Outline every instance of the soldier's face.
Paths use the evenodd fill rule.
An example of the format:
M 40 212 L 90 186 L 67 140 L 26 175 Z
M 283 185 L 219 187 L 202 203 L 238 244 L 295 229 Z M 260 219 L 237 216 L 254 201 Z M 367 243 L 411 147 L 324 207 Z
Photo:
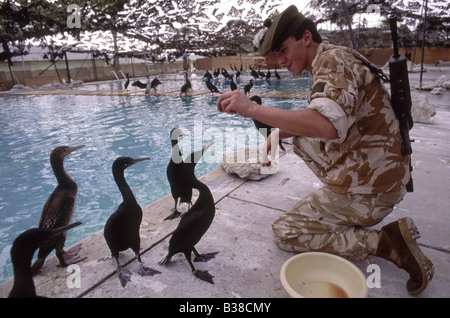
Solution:
M 304 69 L 309 71 L 311 67 L 308 63 L 308 53 L 306 49 L 307 44 L 304 37 L 298 40 L 293 36 L 291 36 L 283 42 L 279 48 L 276 52 L 277 61 L 279 65 L 284 66 L 294 75 L 299 75 Z

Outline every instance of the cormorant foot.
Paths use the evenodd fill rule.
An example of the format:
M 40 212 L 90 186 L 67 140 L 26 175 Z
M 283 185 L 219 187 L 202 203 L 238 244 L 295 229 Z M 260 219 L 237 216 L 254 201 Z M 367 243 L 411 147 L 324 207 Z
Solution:
M 141 276 L 152 276 L 156 274 L 161 274 L 161 272 L 157 270 L 150 268 L 146 267 L 142 265 L 142 266 L 139 267 L 138 274 Z
M 213 276 L 206 271 L 196 270 L 194 271 L 193 272 L 194 276 L 195 276 L 200 279 L 211 284 L 215 284 L 214 283 L 212 278 L 215 276 Z
M 87 257 L 81 258 L 78 254 L 81 249 L 81 243 L 79 243 L 68 250 L 66 251 L 62 251 L 61 253 L 57 253 L 57 257 L 59 260 L 61 268 L 62 267 L 66 267 L 72 264 L 75 264 L 86 259 L 87 259 Z
M 120 268 L 117 269 L 119 279 L 122 286 L 123 287 L 125 287 L 128 282 L 132 280 L 131 279 L 132 273 L 126 269 Z
M 166 265 L 170 264 L 171 260 L 169 257 L 166 257 L 166 258 L 162 260 L 159 262 L 158 261 L 158 265 Z
M 164 220 L 170 220 L 175 219 L 181 216 L 182 213 L 181 213 L 176 210 L 172 213 L 172 214 L 165 218 Z
M 211 259 L 215 258 L 215 255 L 219 253 L 218 252 L 214 252 L 212 253 L 202 254 L 197 256 L 194 258 L 194 262 L 206 262 L 210 260 Z

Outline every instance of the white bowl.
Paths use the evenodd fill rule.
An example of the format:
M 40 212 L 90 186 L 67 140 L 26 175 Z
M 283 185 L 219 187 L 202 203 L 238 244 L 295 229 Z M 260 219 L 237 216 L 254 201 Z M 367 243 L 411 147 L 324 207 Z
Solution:
M 281 269 L 280 276 L 281 282 L 284 288 L 291 297 L 296 298 L 364 298 L 368 296 L 368 289 L 365 276 L 353 263 L 341 257 L 331 254 L 319 252 L 307 252 L 292 257 L 285 262 Z

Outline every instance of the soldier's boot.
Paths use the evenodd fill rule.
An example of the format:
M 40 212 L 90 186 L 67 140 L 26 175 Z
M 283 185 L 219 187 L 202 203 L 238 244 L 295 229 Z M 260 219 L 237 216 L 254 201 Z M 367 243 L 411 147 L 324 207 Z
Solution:
M 434 268 L 432 263 L 421 251 L 416 241 L 420 236 L 416 226 L 411 218 L 403 218 L 385 226 L 381 229 L 380 238 L 378 244 L 377 250 L 375 255 L 383 258 L 392 262 L 409 273 L 410 277 L 406 285 L 408 291 L 412 296 L 421 293 L 427 286 L 431 280 L 434 274 Z

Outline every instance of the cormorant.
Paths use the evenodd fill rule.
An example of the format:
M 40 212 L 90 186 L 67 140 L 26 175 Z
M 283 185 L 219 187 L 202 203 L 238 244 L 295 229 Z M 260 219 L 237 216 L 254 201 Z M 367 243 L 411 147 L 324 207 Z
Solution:
M 277 72 L 277 68 L 275 68 L 275 75 L 278 80 L 280 80 L 281 79 L 279 73 Z
M 147 85 L 146 83 L 142 83 L 142 82 L 138 80 L 134 82 L 130 85 L 134 86 L 139 87 L 137 88 L 145 89 Z
M 258 73 L 259 77 L 264 78 L 262 77 L 266 77 L 266 74 L 263 73 L 259 67 L 258 69 Z
M 217 78 L 219 76 L 220 72 L 220 70 L 218 69 L 216 70 L 214 66 L 213 69 L 213 76 Z
M 46 228 L 50 229 L 59 228 L 67 225 L 71 222 L 75 208 L 75 204 L 77 193 L 77 184 L 67 173 L 64 168 L 63 162 L 65 157 L 74 151 L 85 146 L 81 145 L 75 147 L 61 146 L 54 148 L 50 155 L 50 160 L 52 168 L 58 184 L 47 200 L 42 211 L 39 223 L 39 228 Z M 57 257 L 61 266 L 65 267 L 69 265 L 80 261 L 78 254 L 81 244 L 77 245 L 67 252 L 63 250 L 67 233 L 63 232 L 56 236 L 40 247 L 37 258 L 32 267 L 32 272 L 34 276 L 42 267 L 47 256 L 55 249 Z
M 187 203 L 191 208 L 192 202 L 192 187 L 190 184 L 190 178 L 195 177 L 195 167 L 203 154 L 212 144 L 208 145 L 199 152 L 199 151 L 194 152 L 183 160 L 181 152 L 179 148 L 178 141 L 180 136 L 189 136 L 179 128 L 175 128 L 170 132 L 172 149 L 170 160 L 166 171 L 171 190 L 172 196 L 175 202 L 174 212 L 164 220 L 175 219 L 182 214 L 177 209 L 178 203 Z M 201 157 L 194 157 L 199 155 Z
M 205 81 L 207 88 L 211 91 L 212 95 L 215 93 L 220 93 L 216 86 L 208 79 L 205 80 Z
M 14 241 L 10 252 L 14 271 L 14 283 L 9 295 L 8 298 L 33 298 L 40 297 L 36 295 L 35 287 L 32 276 L 31 263 L 34 253 L 41 245 L 45 245 L 50 240 L 64 232 L 82 223 L 76 221 L 75 223 L 58 228 L 53 229 L 43 228 L 35 228 L 27 230 L 20 234 Z
M 254 68 L 250 67 L 251 69 L 251 75 L 254 77 L 255 81 L 258 77 L 259 79 L 259 75 L 258 73 Z
M 245 95 L 249 94 L 249 93 L 253 86 L 254 80 L 251 79 L 248 85 L 247 83 L 244 87 L 244 93 Z
M 264 138 L 267 139 L 271 132 L 271 131 L 274 127 L 271 126 L 261 122 L 254 119 L 253 120 L 255 126 Z M 256 95 L 255 95 L 250 98 L 253 102 L 255 102 L 260 105 L 262 104 L 262 101 L 260 97 Z M 282 141 L 280 138 L 279 143 L 279 145 L 282 150 L 285 151 L 286 151 L 283 145 L 282 146 Z M 264 128 L 261 130 L 259 129 Z
M 228 71 L 224 68 L 221 69 L 221 74 L 223 75 L 225 79 L 232 79 L 232 76 L 227 72 Z
M 214 199 L 207 185 L 201 182 L 193 175 L 190 177 L 191 186 L 199 191 L 199 196 L 193 206 L 182 217 L 169 242 L 169 247 L 168 256 L 158 264 L 163 265 L 170 263 L 172 256 L 178 253 L 183 253 L 191 268 L 191 272 L 198 278 L 209 283 L 214 284 L 212 277 L 207 271 L 196 270 L 191 260 L 191 252 L 195 254 L 194 262 L 202 261 L 206 262 L 216 256 L 217 252 L 200 255 L 194 247 L 199 242 L 210 226 L 215 216 L 215 206 Z
M 266 80 L 270 80 L 271 76 L 271 73 L 269 68 L 266 75 Z
M 231 91 L 237 90 L 238 88 L 237 89 L 237 85 L 233 80 L 232 78 L 230 82 L 230 87 Z
M 210 78 L 208 79 L 212 80 L 212 76 L 210 72 L 207 70 L 206 71 L 206 72 L 203 77 L 206 78 Z
M 192 90 L 192 86 L 190 80 L 188 78 L 188 74 L 189 73 L 185 72 L 185 83 L 181 88 L 181 90 L 180 95 L 184 93 L 185 95 L 186 96 L 187 96 L 187 92 L 190 90 Z
M 112 168 L 113 175 L 117 185 L 123 197 L 123 201 L 114 213 L 110 216 L 105 225 L 104 230 L 104 237 L 111 252 L 117 263 L 117 270 L 120 281 L 123 287 L 130 281 L 131 272 L 122 268 L 119 262 L 119 252 L 124 251 L 131 247 L 136 256 L 140 266 L 138 274 L 142 276 L 152 276 L 161 272 L 145 267 L 142 262 L 139 252 L 140 248 L 140 239 L 139 230 L 142 219 L 142 210 L 125 179 L 124 174 L 125 169 L 137 163 L 145 160 L 149 160 L 149 158 L 134 159 L 129 157 L 119 157 L 114 162 Z
M 171 143 L 172 147 L 171 156 L 169 163 L 166 170 L 166 174 L 168 179 L 171 190 L 172 196 L 175 202 L 174 212 L 164 220 L 168 220 L 176 218 L 182 214 L 177 210 L 178 202 L 180 199 L 180 203 L 186 203 L 191 204 L 192 194 L 192 188 L 186 184 L 186 180 L 184 172 L 184 164 L 181 152 L 178 143 L 180 136 L 188 136 L 188 134 L 184 133 L 181 129 L 177 128 L 173 128 L 170 133 Z
M 151 84 L 151 88 L 155 90 L 153 91 L 156 91 L 156 88 L 157 86 L 162 84 L 159 80 L 159 79 L 155 77 L 152 81 Z
M 124 85 L 125 91 L 128 87 L 130 82 L 129 76 L 129 73 L 126 73 L 126 77 L 127 79 Z

